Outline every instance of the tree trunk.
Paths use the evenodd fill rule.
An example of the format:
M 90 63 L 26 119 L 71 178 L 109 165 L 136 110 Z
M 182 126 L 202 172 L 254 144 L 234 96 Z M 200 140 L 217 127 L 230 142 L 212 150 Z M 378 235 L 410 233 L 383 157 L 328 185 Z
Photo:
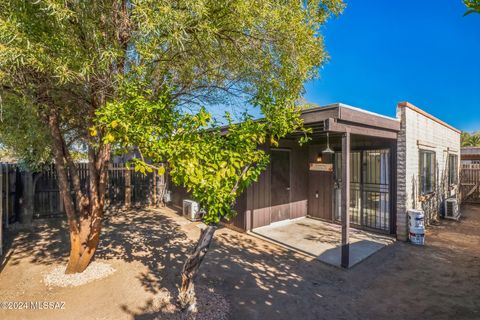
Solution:
M 85 211 L 87 207 L 80 206 L 80 220 L 78 232 L 70 232 L 71 242 L 71 249 L 69 261 L 65 273 L 81 273 L 88 267 L 97 249 L 99 243 L 105 200 L 105 195 L 107 179 L 107 171 L 110 154 L 109 146 L 101 146 L 97 156 L 90 147 L 89 152 L 89 187 L 90 191 L 88 203 L 89 203 L 88 211 Z
M 124 207 L 130 209 L 131 207 L 132 192 L 131 183 L 131 173 L 130 168 L 129 168 L 125 170 L 125 196 Z
M 108 163 L 110 158 L 110 146 L 101 144 L 98 148 L 98 153 L 96 153 L 90 144 L 88 151 L 89 155 L 89 191 L 88 196 L 81 191 L 80 181 L 76 167 L 71 158 L 59 127 L 58 116 L 53 108 L 49 115 L 49 122 L 53 144 L 52 147 L 57 175 L 60 195 L 63 200 L 64 206 L 68 221 L 70 234 L 70 255 L 65 274 L 82 273 L 88 266 L 96 251 L 99 241 L 105 196 Z M 75 195 L 76 201 L 74 205 L 71 193 L 72 188 Z M 72 179 L 69 181 L 67 172 L 69 172 Z
M 101 228 L 101 218 L 97 218 L 85 217 L 80 223 L 79 233 L 70 231 L 71 249 L 69 259 L 65 273 L 68 274 L 83 272 L 89 265 L 95 253 L 98 246 Z M 97 222 L 93 221 L 97 220 Z
M 218 226 L 210 225 L 202 231 L 199 239 L 193 251 L 183 266 L 182 275 L 182 282 L 178 298 L 180 306 L 183 310 L 195 311 L 196 307 L 196 301 L 194 289 L 194 282 L 199 268 L 206 254 L 207 253 L 217 227 Z

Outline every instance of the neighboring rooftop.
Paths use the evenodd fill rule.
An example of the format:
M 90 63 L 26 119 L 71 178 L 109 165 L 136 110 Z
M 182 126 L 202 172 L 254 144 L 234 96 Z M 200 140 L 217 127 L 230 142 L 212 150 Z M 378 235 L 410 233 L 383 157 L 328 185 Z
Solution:
M 465 147 L 461 148 L 461 157 L 460 155 L 461 160 L 466 160 L 466 161 L 470 160 L 474 160 L 476 161 L 480 160 L 480 147 Z
M 480 154 L 480 147 L 462 147 L 461 150 L 462 154 Z
M 462 147 L 461 150 L 461 159 L 464 160 L 480 160 L 480 147 Z

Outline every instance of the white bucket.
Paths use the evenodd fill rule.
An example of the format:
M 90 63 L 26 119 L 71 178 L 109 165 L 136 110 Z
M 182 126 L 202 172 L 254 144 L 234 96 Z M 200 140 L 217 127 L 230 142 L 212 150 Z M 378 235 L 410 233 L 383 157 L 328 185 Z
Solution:
M 412 210 L 408 210 L 408 224 L 409 228 L 413 228 L 411 227 L 418 228 L 424 228 L 424 213 L 422 210 L 418 210 L 410 209 Z
M 425 228 L 423 227 L 410 227 L 409 230 L 409 238 L 412 243 L 412 244 L 419 245 L 424 245 L 425 243 Z

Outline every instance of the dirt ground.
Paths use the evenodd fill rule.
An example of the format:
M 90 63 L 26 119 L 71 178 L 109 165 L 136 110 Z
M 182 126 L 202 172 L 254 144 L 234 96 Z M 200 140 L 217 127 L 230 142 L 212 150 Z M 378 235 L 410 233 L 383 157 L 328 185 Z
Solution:
M 342 270 L 305 257 L 256 238 L 224 228 L 217 232 L 215 241 L 202 266 L 197 287 L 204 288 L 224 297 L 230 306 L 229 319 L 480 319 L 480 206 L 467 206 L 462 209 L 463 215 L 461 222 L 445 221 L 427 230 L 426 246 L 420 248 L 400 241 L 385 248 L 350 270 Z M 96 259 L 111 264 L 117 271 L 106 278 L 74 288 L 45 287 L 42 276 L 56 266 L 65 264 L 69 240 L 60 221 L 41 222 L 30 232 L 23 231 L 16 234 L 8 254 L 0 267 L 0 301 L 57 301 L 65 303 L 65 310 L 0 310 L 0 319 L 146 319 L 165 318 L 158 310 L 159 297 L 176 296 L 182 264 L 188 251 L 199 234 L 199 228 L 168 210 L 139 210 L 111 213 L 105 223 L 105 230 Z

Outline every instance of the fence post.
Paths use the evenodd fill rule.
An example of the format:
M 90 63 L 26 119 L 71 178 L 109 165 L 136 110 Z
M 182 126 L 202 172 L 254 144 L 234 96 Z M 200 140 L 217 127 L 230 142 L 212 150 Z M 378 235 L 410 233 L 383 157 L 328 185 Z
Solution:
M 113 186 L 113 197 L 115 200 L 116 196 L 116 192 L 115 188 L 116 186 L 114 184 L 110 183 L 110 180 L 111 176 L 115 176 L 116 170 L 115 172 L 116 164 L 114 163 L 109 163 L 106 172 L 107 177 L 106 177 L 105 198 L 105 208 L 110 207 L 112 203 L 112 196 L 110 192 L 110 190 Z
M 130 167 L 129 167 L 125 169 L 125 206 L 126 208 L 130 208 L 131 206 L 131 172 Z
M 5 192 L 6 196 L 5 213 L 5 227 L 8 228 L 9 226 L 9 199 L 10 195 L 9 184 L 9 166 L 10 165 L 6 164 L 6 173 Z
M 59 212 L 64 213 L 64 204 L 63 199 L 60 195 L 60 192 L 58 197 L 59 201 Z
M 165 170 L 164 171 L 164 173 L 158 176 L 157 186 L 156 191 L 157 189 L 158 206 L 163 206 L 165 205 L 164 200 L 164 198 L 166 190 L 166 170 Z M 162 163 L 163 168 L 165 169 L 165 167 L 164 163 L 163 165 Z
M 0 258 L 3 254 L 3 165 L 4 164 L 0 163 Z
M 157 207 L 157 174 L 155 169 L 153 172 L 153 203 L 153 207 Z
M 33 172 L 29 170 L 25 170 L 22 176 L 23 190 L 22 199 L 22 204 L 20 210 L 20 222 L 25 225 L 31 225 L 33 219 L 34 209 L 34 187 L 36 180 L 33 176 Z

